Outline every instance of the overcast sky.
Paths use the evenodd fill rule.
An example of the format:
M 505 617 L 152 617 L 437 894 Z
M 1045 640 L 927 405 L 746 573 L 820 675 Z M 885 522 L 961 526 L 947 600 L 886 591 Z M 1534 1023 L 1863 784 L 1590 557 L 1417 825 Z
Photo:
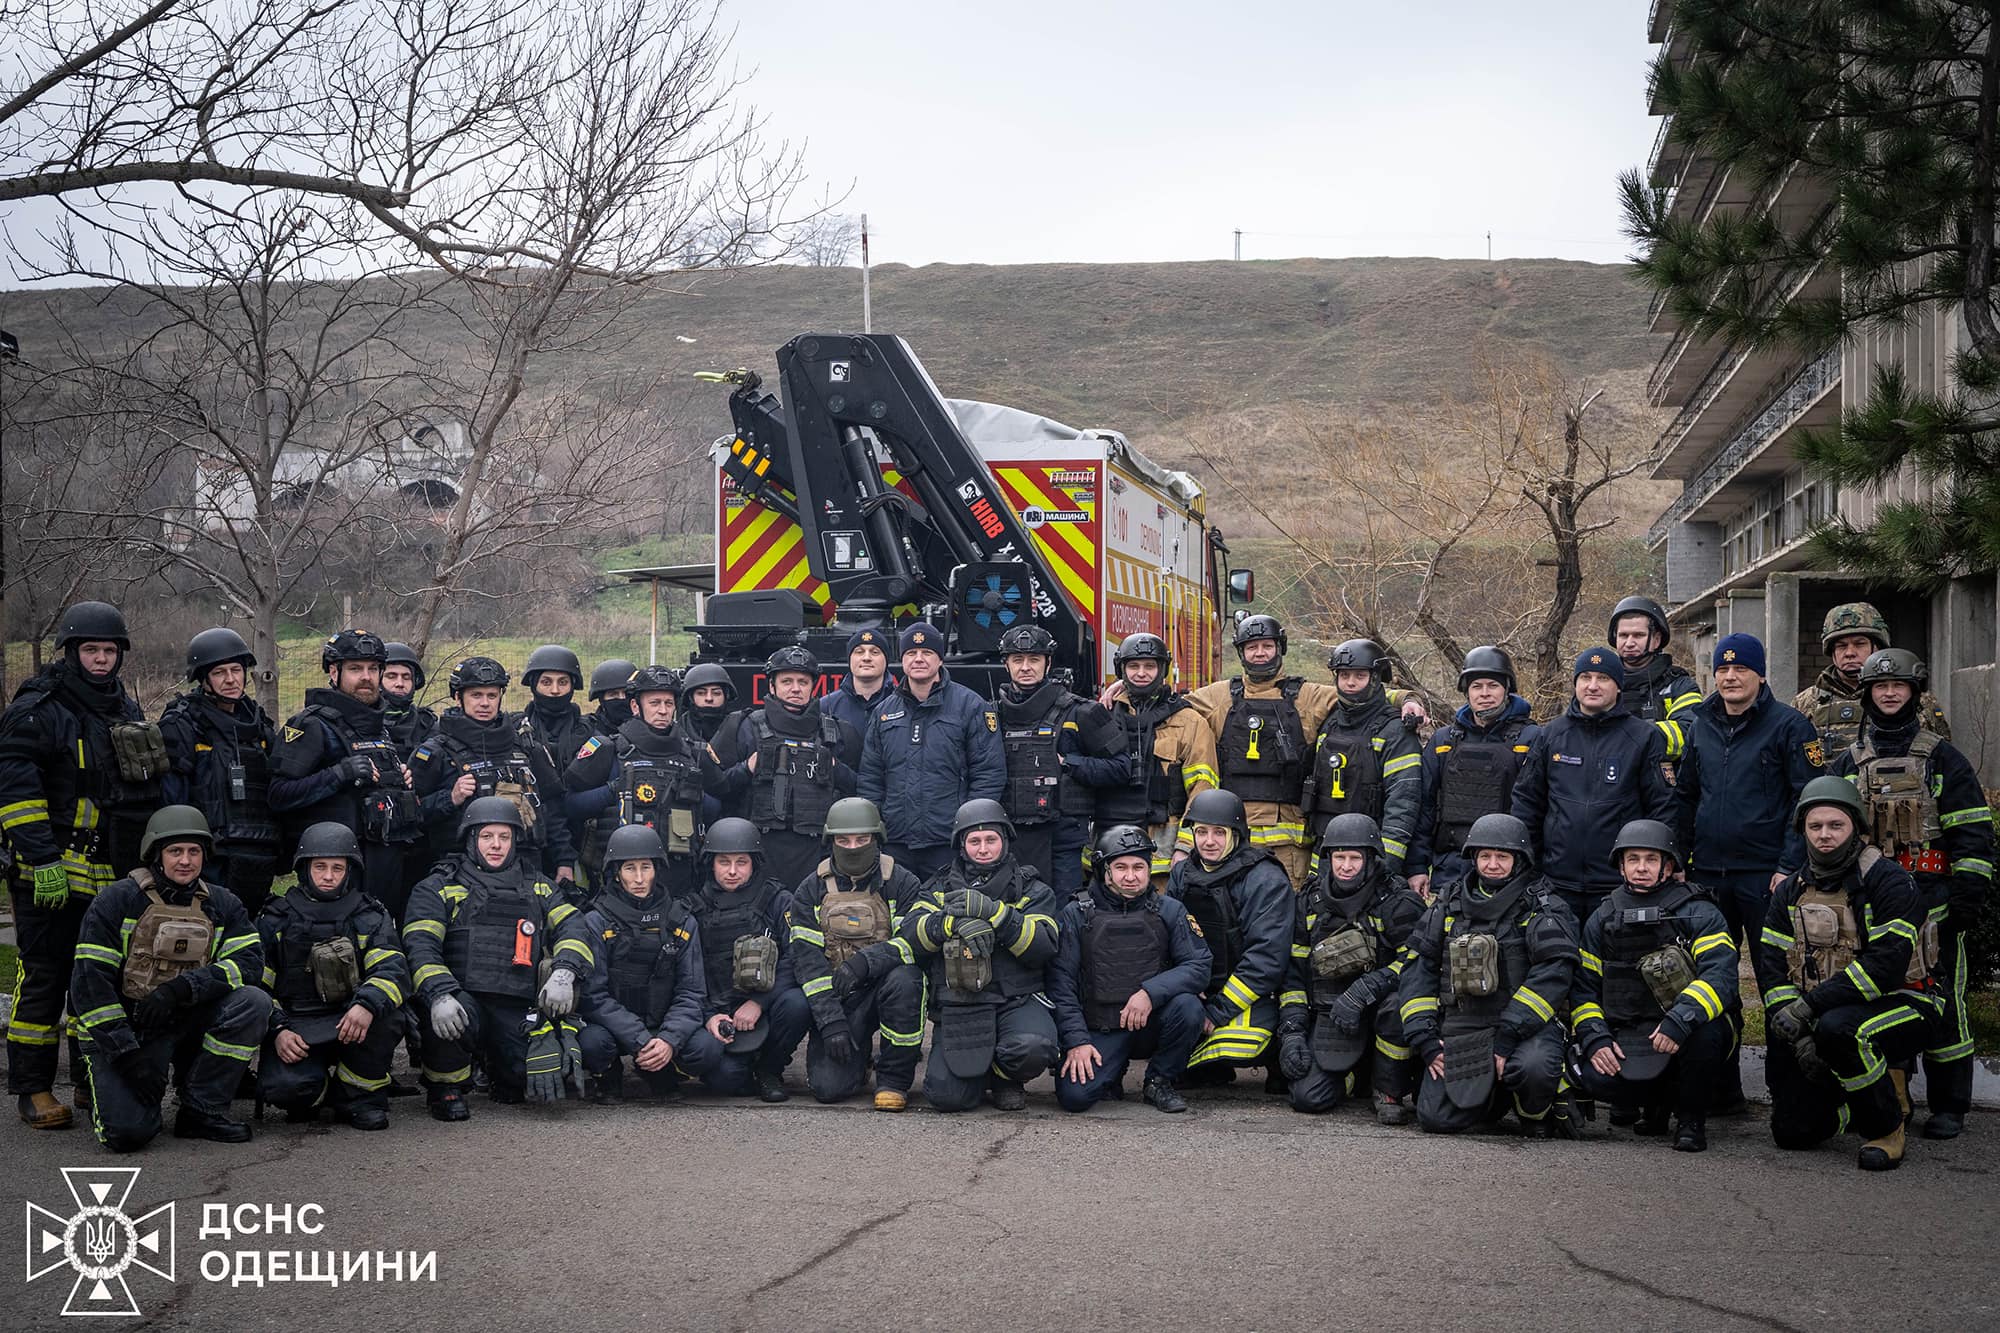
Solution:
M 736 56 L 774 136 L 805 140 L 816 180 L 853 189 L 848 209 L 868 213 L 876 263 L 1180 260 L 1229 258 L 1235 228 L 1242 228 L 1244 257 L 1394 255 L 1485 256 L 1489 228 L 1495 257 L 1552 256 L 1607 262 L 1623 259 L 1615 174 L 1645 161 L 1657 123 L 1646 114 L 1644 82 L 1648 53 L 1645 0 L 1373 0 L 1207 0 L 1018 0 L 976 7 L 953 0 L 878 0 L 846 7 L 815 0 L 742 0 L 726 9 L 737 25 Z

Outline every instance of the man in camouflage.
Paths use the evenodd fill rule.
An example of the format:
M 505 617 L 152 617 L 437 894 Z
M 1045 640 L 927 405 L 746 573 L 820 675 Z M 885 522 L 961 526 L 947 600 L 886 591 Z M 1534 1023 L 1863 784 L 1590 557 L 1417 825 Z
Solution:
M 1860 676 L 1863 664 L 1873 652 L 1892 647 L 1887 621 L 1870 602 L 1851 602 L 1832 607 L 1823 621 L 1822 646 L 1832 661 L 1817 678 L 1797 695 L 1792 705 L 1810 719 L 1819 732 L 1828 756 L 1844 753 L 1857 742 L 1864 714 Z M 1951 737 L 1944 713 L 1934 696 L 1927 690 L 1921 697 L 1917 711 L 1922 728 L 1946 740 Z

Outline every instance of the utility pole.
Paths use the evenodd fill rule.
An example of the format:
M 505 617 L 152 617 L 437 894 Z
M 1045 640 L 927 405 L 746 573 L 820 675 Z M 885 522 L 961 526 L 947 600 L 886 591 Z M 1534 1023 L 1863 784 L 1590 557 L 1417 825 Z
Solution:
M 1241 260 L 1241 238 L 1243 233 L 1241 229 L 1235 229 L 1233 233 L 1234 241 L 1234 258 L 1237 262 Z
M 5 653 L 5 545 L 4 534 L 0 532 L 0 700 L 7 697 L 7 667 Z M 0 367 L 19 360 L 19 346 L 17 336 L 0 329 Z M 4 447 L 0 447 L 0 510 L 4 509 L 6 458 Z M 4 428 L 4 392 L 0 390 L 0 429 Z
M 872 333 L 872 311 L 870 285 L 870 254 L 867 216 L 865 212 L 860 217 L 863 315 L 863 333 Z
M 1492 234 L 1489 229 L 1486 233 L 1487 262 L 1491 262 L 1492 258 Z

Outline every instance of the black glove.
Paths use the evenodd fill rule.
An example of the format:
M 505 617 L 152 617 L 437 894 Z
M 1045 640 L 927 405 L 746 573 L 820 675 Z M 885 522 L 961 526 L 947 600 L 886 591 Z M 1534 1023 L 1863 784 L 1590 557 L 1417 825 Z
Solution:
M 157 1104 L 163 1099 L 168 1080 L 168 1067 L 165 1061 L 152 1061 L 146 1058 L 143 1047 L 135 1047 L 112 1061 L 113 1068 L 137 1101 L 147 1104 Z
M 1359 1032 L 1362 1016 L 1369 999 L 1358 986 L 1349 988 L 1331 1007 L 1327 1019 L 1334 1031 L 1344 1036 L 1353 1036 Z
M 1001 903 L 980 891 L 968 889 L 951 890 L 942 896 L 946 913 L 955 917 L 974 917 L 989 920 L 1003 907 Z
M 833 971 L 831 979 L 834 993 L 844 999 L 849 997 L 866 982 L 868 975 L 866 964 L 862 962 L 861 956 L 857 954 L 847 959 Z
M 371 759 L 363 755 L 349 755 L 334 767 L 343 785 L 368 786 L 376 781 L 376 767 Z
M 179 1010 L 192 1004 L 194 997 L 194 982 L 185 974 L 180 974 L 161 984 L 135 1004 L 132 1011 L 132 1024 L 138 1031 L 148 1033 L 164 1030 Z
M 1767 1018 L 1768 1027 L 1772 1034 L 1786 1041 L 1796 1044 L 1800 1037 L 1808 1032 L 1812 1026 L 1815 1016 L 1808 1002 L 1802 998 L 1793 1000 L 1771 1012 Z
M 1810 1082 L 1831 1086 L 1835 1082 L 1833 1074 L 1820 1055 L 1813 1034 L 1808 1030 L 1794 1042 L 1792 1047 L 1795 1062 L 1802 1076 Z
M 851 1063 L 857 1055 L 858 1051 L 845 1021 L 837 1024 L 822 1024 L 821 1035 L 827 1055 L 835 1062 L 843 1065 Z
M 1282 1035 L 1279 1063 L 1280 1072 L 1289 1080 L 1301 1079 L 1309 1074 L 1313 1066 L 1313 1062 L 1309 1044 L 1304 1034 L 1299 1032 L 1287 1032 Z
M 990 958 L 994 950 L 995 934 L 993 926 L 986 920 L 974 917 L 957 918 L 954 928 L 954 936 L 962 942 L 972 956 L 980 958 Z

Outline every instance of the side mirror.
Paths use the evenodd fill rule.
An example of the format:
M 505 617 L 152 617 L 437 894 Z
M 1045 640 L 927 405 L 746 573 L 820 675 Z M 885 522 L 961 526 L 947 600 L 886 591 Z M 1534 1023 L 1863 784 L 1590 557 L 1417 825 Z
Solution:
M 1237 603 L 1247 603 L 1255 600 L 1255 571 L 1248 568 L 1232 568 L 1229 572 L 1229 601 Z

